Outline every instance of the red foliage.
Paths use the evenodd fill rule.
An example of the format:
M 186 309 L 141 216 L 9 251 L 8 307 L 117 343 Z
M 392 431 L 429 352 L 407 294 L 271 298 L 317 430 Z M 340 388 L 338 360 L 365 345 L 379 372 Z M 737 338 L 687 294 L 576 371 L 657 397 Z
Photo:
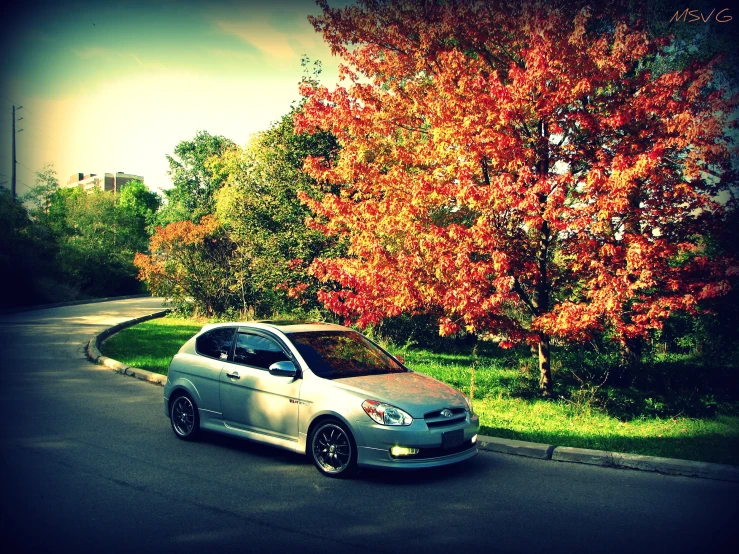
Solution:
M 333 89 L 304 84 L 305 109 L 295 116 L 298 131 L 331 130 L 343 146 L 335 164 L 313 157 L 304 166 L 313 177 L 340 186 L 341 192 L 316 201 L 303 194 L 302 199 L 318 215 L 311 225 L 350 238 L 348 258 L 316 260 L 310 269 L 320 280 L 337 284 L 319 295 L 328 308 L 362 325 L 404 312 L 441 311 L 440 332 L 447 335 L 463 329 L 505 337 L 504 345 L 554 336 L 569 340 L 585 340 L 609 327 L 621 338 L 643 336 L 677 310 L 695 311 L 698 301 L 725 293 L 732 261 L 705 255 L 705 237 L 715 231 L 728 206 L 716 200 L 730 176 L 729 149 L 724 132 L 737 100 L 711 88 L 712 63 L 654 76 L 643 66 L 667 41 L 650 39 L 645 31 L 616 10 L 568 9 L 573 3 L 405 1 L 363 4 L 343 9 L 328 9 L 312 23 L 345 63 L 341 69 L 347 84 Z

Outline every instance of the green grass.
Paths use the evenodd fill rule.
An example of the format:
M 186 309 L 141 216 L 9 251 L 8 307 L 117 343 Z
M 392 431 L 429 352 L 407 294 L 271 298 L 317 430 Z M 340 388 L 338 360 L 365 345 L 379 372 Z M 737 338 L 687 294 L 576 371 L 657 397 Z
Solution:
M 190 320 L 166 317 L 142 323 L 124 330 L 112 336 L 103 342 L 101 346 L 101 354 L 136 368 L 143 369 L 166 375 L 170 361 L 182 345 L 202 328 L 203 324 L 194 322 Z
M 595 392 L 568 379 L 564 371 L 555 372 L 557 400 L 545 400 L 536 396 L 535 366 L 524 351 L 505 351 L 487 349 L 479 358 L 476 366 L 473 395 L 474 408 L 480 417 L 482 434 L 559 445 L 739 465 L 739 409 L 736 402 L 711 400 L 711 410 L 690 410 L 684 406 L 701 406 L 693 396 L 684 398 L 674 391 L 657 391 L 646 388 L 602 389 Z M 102 346 L 103 354 L 129 365 L 165 374 L 171 358 L 183 343 L 201 328 L 202 324 L 182 319 L 162 318 L 131 327 L 108 339 Z M 411 368 L 447 383 L 467 394 L 471 393 L 472 356 L 460 353 L 442 353 L 410 348 L 396 349 L 391 346 L 390 351 L 402 354 Z M 682 362 L 664 362 L 645 371 L 680 374 Z
M 481 433 L 493 436 L 565 446 L 730 464 L 739 464 L 739 418 L 735 405 L 728 404 L 714 417 L 659 416 L 631 413 L 628 419 L 614 416 L 609 412 L 623 413 L 622 406 L 602 405 L 604 395 L 592 397 L 570 388 L 568 398 L 561 395 L 557 400 L 542 400 L 531 393 L 530 377 L 525 369 L 510 367 L 518 361 L 507 356 L 503 358 L 481 357 L 475 375 L 473 406 L 481 421 Z M 458 354 L 440 354 L 424 350 L 407 349 L 402 352 L 409 367 L 452 385 L 466 394 L 470 394 L 472 357 Z M 630 394 L 638 399 L 645 394 L 632 390 Z M 634 405 L 643 405 L 635 400 Z

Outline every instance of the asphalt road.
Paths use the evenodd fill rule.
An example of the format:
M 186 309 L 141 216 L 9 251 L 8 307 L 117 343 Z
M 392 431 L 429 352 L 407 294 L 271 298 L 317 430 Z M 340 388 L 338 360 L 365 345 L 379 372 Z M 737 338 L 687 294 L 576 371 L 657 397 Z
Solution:
M 736 552 L 739 484 L 531 459 L 485 452 L 459 466 L 413 473 L 362 472 L 349 481 L 326 479 L 304 457 L 240 440 L 211 435 L 196 444 L 176 440 L 162 409 L 162 388 L 90 364 L 83 356 L 83 344 L 94 332 L 126 319 L 155 311 L 161 306 L 153 299 L 132 299 L 0 316 L 0 383 L 2 490 L 1 547 L 6 552 L 42 551 L 77 552 L 283 552 L 545 552 Z

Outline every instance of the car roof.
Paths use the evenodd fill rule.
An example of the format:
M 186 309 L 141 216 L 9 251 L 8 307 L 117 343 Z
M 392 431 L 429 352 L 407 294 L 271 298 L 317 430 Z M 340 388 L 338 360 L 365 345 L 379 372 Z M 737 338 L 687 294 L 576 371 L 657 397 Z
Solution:
M 347 327 L 330 323 L 316 322 L 307 322 L 288 320 L 259 320 L 257 321 L 245 321 L 227 322 L 206 324 L 201 330 L 201 332 L 220 327 L 233 327 L 259 329 L 275 329 L 285 334 L 303 332 L 334 331 L 352 331 Z

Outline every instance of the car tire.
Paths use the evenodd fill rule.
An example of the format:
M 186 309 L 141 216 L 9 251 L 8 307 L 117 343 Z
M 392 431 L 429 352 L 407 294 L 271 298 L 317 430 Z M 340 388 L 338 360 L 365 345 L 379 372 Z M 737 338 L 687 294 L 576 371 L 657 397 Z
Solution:
M 170 400 L 170 421 L 175 435 L 180 439 L 190 441 L 197 439 L 200 432 L 200 424 L 198 411 L 197 407 L 191 397 L 185 393 L 181 393 Z
M 309 454 L 316 468 L 324 475 L 335 478 L 343 478 L 355 475 L 357 468 L 357 448 L 352 436 L 344 424 L 334 419 L 327 419 L 318 423 L 311 433 L 308 444 Z

